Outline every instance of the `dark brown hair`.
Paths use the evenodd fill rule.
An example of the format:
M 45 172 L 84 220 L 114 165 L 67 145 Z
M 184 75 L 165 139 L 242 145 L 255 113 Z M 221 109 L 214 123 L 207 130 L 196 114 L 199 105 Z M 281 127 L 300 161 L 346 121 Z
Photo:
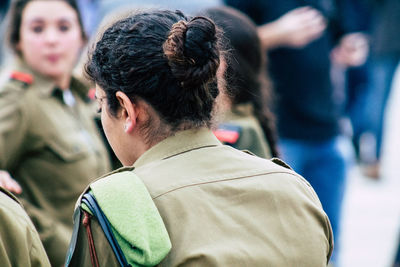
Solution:
M 209 8 L 203 12 L 204 15 L 210 17 L 223 32 L 225 48 L 223 49 L 229 51 L 226 57 L 227 65 L 226 74 L 226 89 L 234 107 L 239 104 L 251 103 L 254 109 L 254 113 L 261 126 L 272 153 L 274 157 L 278 155 L 277 146 L 277 138 L 275 122 L 275 117 L 269 108 L 272 92 L 269 81 L 266 77 L 265 64 L 265 56 L 261 47 L 261 42 L 258 36 L 256 25 L 246 15 L 235 9 L 228 7 Z
M 27 4 L 33 1 L 38 1 L 36 0 L 14 0 L 9 11 L 9 21 L 8 32 L 9 44 L 12 49 L 18 54 L 20 54 L 16 47 L 20 40 L 20 31 L 22 20 L 22 15 L 25 8 Z M 85 33 L 80 13 L 77 4 L 75 0 L 47 0 L 50 1 L 61 1 L 65 2 L 75 10 L 77 15 L 78 20 L 82 35 L 82 39 L 86 41 L 87 37 Z
M 122 91 L 134 102 L 136 97 L 142 99 L 152 106 L 163 122 L 169 125 L 172 130 L 180 130 L 184 124 L 186 128 L 205 126 L 210 126 L 213 106 L 218 92 L 216 84 L 216 72 L 219 65 L 219 49 L 217 29 L 211 20 L 204 17 L 186 18 L 180 11 L 150 10 L 138 13 L 116 22 L 105 31 L 92 52 L 86 67 L 87 76 L 105 91 L 110 112 L 114 117 L 120 107 L 116 97 L 116 91 Z

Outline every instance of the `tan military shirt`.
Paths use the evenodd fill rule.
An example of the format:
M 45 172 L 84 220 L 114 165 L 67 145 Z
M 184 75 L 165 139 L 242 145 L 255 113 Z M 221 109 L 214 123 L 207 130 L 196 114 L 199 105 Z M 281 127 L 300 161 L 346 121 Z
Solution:
M 87 184 L 94 178 L 106 173 L 110 168 L 108 156 L 93 119 L 94 113 L 93 106 L 87 102 L 86 89 L 78 80 L 72 79 L 70 89 L 75 100 L 75 105 L 68 107 L 63 98 L 63 92 L 55 87 L 54 83 L 34 72 L 26 66 L 20 64 L 14 69 L 32 76 L 32 82 L 25 79 L 11 79 L 0 87 L 0 169 L 6 169 L 21 184 L 23 191 L 21 198 L 27 211 L 38 231 L 51 261 L 52 265 L 59 266 L 63 264 L 72 229 L 72 223 L 71 218 L 76 200 Z
M 248 150 L 260 157 L 267 158 L 272 158 L 271 150 L 265 138 L 263 131 L 259 122 L 254 115 L 252 106 L 249 104 L 241 104 L 243 105 L 238 105 L 232 110 L 224 114 L 222 119 L 221 124 L 227 126 L 235 126 L 238 128 L 237 133 L 237 137 L 231 145 L 240 150 Z M 225 141 L 223 137 L 219 140 L 226 144 L 230 143 Z
M 146 152 L 135 162 L 133 171 L 144 181 L 165 223 L 172 242 L 172 251 L 159 266 L 300 266 L 309 267 L 326 266 L 333 248 L 333 238 L 330 223 L 312 187 L 301 177 L 293 171 L 269 161 L 237 150 L 231 147 L 222 145 L 209 130 L 204 129 L 197 131 L 190 130 L 178 133 L 156 145 Z
M 33 224 L 17 199 L 4 189 L 0 187 L 0 262 L 2 267 L 24 266 L 39 267 L 51 266 L 38 234 Z

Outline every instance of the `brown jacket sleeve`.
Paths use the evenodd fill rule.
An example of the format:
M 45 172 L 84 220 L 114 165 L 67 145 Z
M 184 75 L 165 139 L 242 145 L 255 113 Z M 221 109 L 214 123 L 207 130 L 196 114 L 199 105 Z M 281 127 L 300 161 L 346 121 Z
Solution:
M 0 230 L 0 262 L 2 267 L 21 266 L 44 267 L 51 266 L 38 234 L 30 219 L 24 211 L 20 204 L 15 201 L 2 192 L 0 192 L 0 221 L 1 225 Z
M 44 247 L 53 266 L 58 267 L 63 265 L 65 260 L 65 255 L 69 245 L 70 239 L 72 233 L 70 228 L 68 228 L 48 214 L 45 211 L 34 206 L 28 202 L 22 199 L 25 208 L 31 219 L 36 227 Z
M 0 169 L 4 169 L 8 170 L 16 165 L 26 146 L 25 141 L 28 128 L 28 114 L 24 109 L 24 105 L 23 101 L 24 93 L 22 88 L 18 88 L 18 86 L 10 82 L 4 87 L 0 89 Z

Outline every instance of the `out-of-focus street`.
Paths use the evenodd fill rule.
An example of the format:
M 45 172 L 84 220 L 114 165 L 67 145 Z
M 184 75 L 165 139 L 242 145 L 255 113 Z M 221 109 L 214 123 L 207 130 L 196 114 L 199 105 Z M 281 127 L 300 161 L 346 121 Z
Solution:
M 364 267 L 387 267 L 391 266 L 398 241 L 400 221 L 400 179 L 383 178 L 377 181 L 364 177 L 361 173 L 359 168 L 355 167 L 351 172 L 348 181 L 348 190 L 345 198 L 342 231 L 343 231 L 341 248 L 340 266 L 345 267 L 363 266 Z
M 364 177 L 359 167 L 354 167 L 351 171 L 348 180 L 348 186 L 345 198 L 342 225 L 343 232 L 340 255 L 340 266 L 345 267 L 361 266 L 366 267 L 391 267 L 398 245 L 400 233 L 400 164 L 399 156 L 400 148 L 400 69 L 399 67 L 394 79 L 392 90 L 387 107 L 385 127 L 385 140 L 383 146 L 383 152 L 381 164 L 381 176 L 379 180 Z

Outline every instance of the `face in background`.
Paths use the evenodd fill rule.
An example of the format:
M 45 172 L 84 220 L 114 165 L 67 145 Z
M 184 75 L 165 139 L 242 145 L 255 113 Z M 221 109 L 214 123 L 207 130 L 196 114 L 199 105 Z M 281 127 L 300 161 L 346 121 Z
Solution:
M 21 51 L 22 57 L 29 66 L 38 72 L 57 81 L 68 79 L 79 55 L 79 53 L 84 43 L 81 30 L 76 11 L 64 1 L 52 0 L 36 0 L 28 3 L 23 10 L 20 31 L 20 39 L 17 45 L 17 50 Z

